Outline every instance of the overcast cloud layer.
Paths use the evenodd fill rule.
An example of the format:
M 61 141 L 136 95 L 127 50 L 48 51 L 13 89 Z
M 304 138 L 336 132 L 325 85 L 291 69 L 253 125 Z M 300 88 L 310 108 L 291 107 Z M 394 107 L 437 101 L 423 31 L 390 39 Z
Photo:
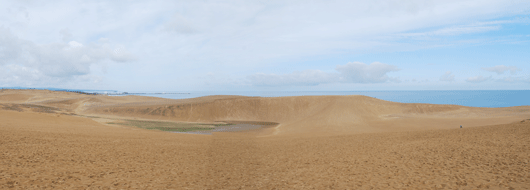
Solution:
M 288 74 L 266 74 L 260 73 L 249 76 L 248 78 L 253 85 L 262 86 L 267 86 L 302 85 L 315 86 L 324 83 L 366 83 L 373 84 L 371 83 L 395 82 L 399 82 L 398 79 L 389 77 L 387 73 L 394 71 L 399 71 L 399 69 L 395 66 L 377 62 L 372 63 L 368 65 L 360 62 L 353 62 L 342 65 L 337 65 L 335 69 L 338 72 L 325 72 L 318 70 L 312 70 L 298 71 Z
M 514 0 L 509 3 L 500 0 L 436 1 L 265 1 L 91 1 L 0 1 L 0 86 L 53 87 L 88 89 L 109 89 L 133 91 L 152 90 L 182 91 L 191 90 L 413 90 L 436 89 L 530 89 L 528 50 L 530 38 L 529 28 L 530 2 Z

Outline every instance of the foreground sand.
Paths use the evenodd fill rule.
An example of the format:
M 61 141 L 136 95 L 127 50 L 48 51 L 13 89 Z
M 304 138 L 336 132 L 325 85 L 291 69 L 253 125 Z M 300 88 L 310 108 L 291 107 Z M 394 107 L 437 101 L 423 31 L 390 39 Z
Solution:
M 180 189 L 312 189 L 434 189 L 438 188 L 475 189 L 479 188 L 506 189 L 530 189 L 530 122 L 527 107 L 492 109 L 484 109 L 453 106 L 392 103 L 364 97 L 293 97 L 283 98 L 209 97 L 192 100 L 165 100 L 140 97 L 96 97 L 65 93 L 34 91 L 0 91 L 0 105 L 12 109 L 0 109 L 0 188 L 71 188 L 118 189 L 129 188 Z M 113 117 L 173 120 L 210 121 L 223 119 L 280 122 L 278 127 L 264 133 L 216 133 L 212 135 L 196 135 L 178 134 L 111 125 L 81 116 L 81 114 Z M 185 115 L 193 103 L 196 111 L 205 109 L 197 115 Z M 253 111 L 245 106 L 250 102 L 258 112 L 253 114 L 240 111 Z M 171 110 L 171 105 L 178 106 L 171 114 L 164 114 L 162 107 Z M 463 130 L 457 127 L 459 123 L 465 123 Z M 84 107 L 87 102 L 98 106 Z M 50 107 L 32 107 L 26 105 L 37 105 Z M 143 112 L 148 107 L 152 112 Z M 313 103 L 314 98 L 321 103 Z M 17 107 L 10 104 L 25 105 Z

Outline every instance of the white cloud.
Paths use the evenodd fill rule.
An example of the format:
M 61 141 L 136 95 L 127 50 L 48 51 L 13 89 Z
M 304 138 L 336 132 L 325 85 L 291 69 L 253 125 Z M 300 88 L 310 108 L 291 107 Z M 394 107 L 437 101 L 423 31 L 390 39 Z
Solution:
M 303 71 L 299 71 L 288 74 L 269 74 L 259 73 L 248 76 L 247 78 L 251 81 L 252 85 L 261 86 L 288 86 L 292 85 L 311 86 L 320 85 L 318 84 L 327 83 L 338 82 L 339 78 L 338 73 L 331 73 L 325 72 L 318 70 L 307 70 Z
M 479 83 L 492 79 L 492 77 L 491 76 L 487 77 L 484 77 L 479 75 L 479 76 L 470 77 L 465 80 L 468 82 L 475 83 Z
M 164 29 L 164 30 L 168 32 L 172 32 L 182 34 L 192 34 L 198 32 L 198 30 L 193 26 L 191 22 L 186 19 L 181 15 L 179 14 L 175 14 L 171 20 L 169 22 L 165 24 Z
M 69 41 L 73 38 L 73 35 L 72 35 L 70 30 L 68 29 L 64 29 L 60 30 L 60 33 L 62 37 L 62 39 L 64 42 Z
M 34 68 L 27 67 L 19 65 L 10 64 L 9 65 L 0 66 L 0 86 L 12 86 L 35 87 L 59 87 L 78 88 L 80 84 L 87 83 L 94 85 L 95 84 L 100 83 L 103 77 L 90 74 L 65 77 L 55 77 L 46 75 L 42 72 Z
M 520 83 L 522 82 L 526 83 L 530 83 L 530 78 L 528 77 L 503 77 L 503 78 L 496 80 L 500 82 L 511 83 Z
M 360 62 L 351 62 L 344 65 L 337 65 L 335 69 L 338 72 L 326 72 L 318 70 L 309 70 L 299 71 L 288 74 L 269 74 L 259 73 L 248 76 L 247 79 L 250 80 L 251 84 L 257 86 L 287 86 L 291 85 L 312 86 L 329 83 L 372 83 L 395 82 L 400 82 L 397 78 L 388 77 L 387 73 L 401 70 L 395 66 L 377 62 L 374 62 L 368 65 Z
M 206 81 L 205 83 L 209 88 L 209 90 L 220 90 L 225 89 L 228 87 L 239 86 L 243 86 L 247 85 L 244 80 L 240 80 L 236 79 L 229 75 L 221 73 L 217 73 L 209 72 L 207 73 L 197 77 L 199 80 Z
M 71 41 L 67 44 L 71 46 L 70 47 L 74 48 L 81 47 L 84 45 L 80 43 L 75 41 Z
M 440 81 L 453 81 L 455 80 L 454 77 L 456 76 L 449 71 L 448 70 L 445 74 L 440 77 Z
M 51 84 L 60 80 L 77 76 L 90 75 L 90 66 L 105 60 L 110 60 L 120 62 L 133 60 L 135 58 L 128 51 L 122 48 L 120 51 L 116 51 L 111 48 L 111 44 L 105 43 L 106 44 L 92 43 L 86 46 L 76 41 L 41 44 L 37 44 L 27 40 L 21 39 L 14 35 L 7 29 L 0 27 L 0 69 L 4 71 L 2 81 L 20 81 L 30 83 L 41 80 L 47 80 Z
M 395 66 L 382 63 L 378 62 L 374 62 L 368 65 L 364 63 L 358 62 L 352 62 L 344 65 L 338 65 L 335 70 L 341 73 L 341 78 L 342 82 L 353 83 L 380 83 L 385 82 L 390 80 L 393 81 L 399 81 L 395 78 L 388 77 L 387 73 L 401 70 Z
M 504 24 L 508 22 L 484 22 L 486 23 L 482 23 L 460 26 L 452 26 L 431 31 L 415 33 L 405 33 L 400 35 L 408 37 L 421 36 L 450 36 L 457 35 L 474 33 L 478 33 L 492 31 L 501 29 L 501 24 Z
M 509 71 L 512 75 L 517 73 L 515 72 L 522 70 L 519 68 L 514 66 L 496 65 L 497 66 L 482 68 L 482 69 L 486 71 L 494 72 L 500 75 L 500 74 L 504 74 L 504 72 Z
M 120 67 L 109 67 L 108 82 L 125 83 L 123 78 L 138 78 L 147 84 L 172 78 L 176 89 L 191 82 L 177 79 L 183 75 L 195 77 L 208 72 L 221 73 L 238 78 L 264 70 L 282 69 L 282 62 L 299 62 L 316 57 L 323 57 L 321 63 L 316 63 L 313 68 L 321 68 L 335 57 L 377 52 L 411 51 L 422 48 L 468 40 L 455 37 L 461 34 L 468 34 L 503 29 L 505 22 L 487 23 L 482 21 L 494 20 L 522 14 L 520 10 L 528 9 L 530 1 L 474 0 L 419 1 L 412 0 L 336 1 L 245 1 L 241 0 L 199 1 L 68 1 L 60 0 L 52 2 L 22 1 L 1 1 L 0 23 L 24 40 L 22 51 L 25 55 L 16 54 L 16 65 L 39 71 L 43 76 L 61 77 L 90 75 L 89 66 L 107 60 L 122 62 L 130 60 L 126 50 L 140 58 L 137 62 Z M 271 77 L 308 85 L 326 81 L 368 83 L 379 81 L 391 81 L 396 79 L 379 74 L 343 76 L 340 72 L 324 72 L 337 77 L 328 80 L 328 75 L 308 70 L 307 65 L 298 64 L 297 73 L 281 74 Z M 0 49 L 0 56 L 5 63 L 0 63 L 0 68 L 15 63 L 11 50 Z M 439 41 L 409 41 L 399 34 L 408 34 L 426 38 L 434 36 L 444 39 Z M 110 38 L 114 43 L 124 44 L 120 47 L 97 39 L 102 38 Z M 205 77 L 196 83 L 205 84 L 207 80 L 218 79 Z M 67 44 L 72 41 L 83 45 L 75 48 Z M 429 75 L 436 76 L 431 80 L 437 80 L 437 71 L 427 71 Z M 37 64 L 31 61 L 43 59 L 43 63 Z M 407 68 L 409 63 L 402 63 L 400 67 Z M 314 74 L 314 79 L 303 78 Z M 6 46 L 5 41 L 1 41 L 0 46 Z M 149 89 L 151 84 L 142 86 Z M 0 38 L 5 39 L 2 32 Z

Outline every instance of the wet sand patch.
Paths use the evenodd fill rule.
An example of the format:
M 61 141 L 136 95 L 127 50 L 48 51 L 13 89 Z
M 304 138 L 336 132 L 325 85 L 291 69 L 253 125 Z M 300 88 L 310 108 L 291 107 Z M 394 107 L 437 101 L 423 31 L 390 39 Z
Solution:
M 217 124 L 195 123 L 187 123 L 175 122 L 157 121 L 135 120 L 125 120 L 121 122 L 110 122 L 106 124 L 122 125 L 136 127 L 145 129 L 165 131 L 172 132 L 185 132 L 204 131 L 214 130 L 216 126 L 222 126 L 227 124 Z
M 255 132 L 259 131 L 263 129 L 272 128 L 280 124 L 274 122 L 252 121 L 216 121 L 212 123 L 202 123 L 180 122 L 161 121 L 153 120 L 144 120 L 122 119 L 100 118 L 102 117 L 91 116 L 77 115 L 83 117 L 100 120 L 103 119 L 101 122 L 109 125 L 113 125 L 126 126 L 144 129 L 165 131 L 175 133 L 196 134 L 207 135 L 211 135 L 215 132 Z
M 177 132 L 179 133 L 198 134 L 207 135 L 211 135 L 215 132 L 243 132 L 258 131 L 262 129 L 269 128 L 273 127 L 278 125 L 278 123 L 271 122 L 249 121 L 217 121 L 219 122 L 228 123 L 225 125 L 221 125 L 215 126 L 215 128 L 211 130 L 202 130 L 183 132 Z

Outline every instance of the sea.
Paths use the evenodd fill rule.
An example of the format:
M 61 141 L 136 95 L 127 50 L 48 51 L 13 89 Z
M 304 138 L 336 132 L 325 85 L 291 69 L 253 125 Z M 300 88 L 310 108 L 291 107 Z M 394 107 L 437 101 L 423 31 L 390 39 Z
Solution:
M 183 99 L 214 95 L 236 95 L 247 96 L 270 97 L 297 96 L 310 96 L 333 95 L 363 95 L 389 101 L 405 103 L 418 103 L 441 104 L 446 104 L 467 106 L 476 107 L 489 107 L 494 108 L 499 107 L 530 106 L 530 90 L 456 90 L 454 91 L 202 91 L 180 92 L 176 91 L 158 92 L 129 92 L 128 94 L 174 99 Z

